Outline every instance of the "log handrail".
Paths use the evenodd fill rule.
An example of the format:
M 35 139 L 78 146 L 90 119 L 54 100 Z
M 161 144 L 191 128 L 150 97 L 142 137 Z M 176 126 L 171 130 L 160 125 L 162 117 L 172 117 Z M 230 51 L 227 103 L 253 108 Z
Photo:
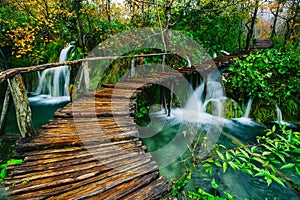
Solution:
M 80 59 L 77 60 L 60 62 L 43 64 L 34 66 L 26 67 L 21 67 L 8 69 L 4 71 L 0 72 L 0 83 L 1 83 L 9 78 L 14 76 L 17 74 L 21 74 L 38 71 L 51 68 L 67 65 L 72 65 L 87 61 L 106 60 L 112 60 L 126 58 L 148 57 L 156 56 L 171 55 L 170 53 L 155 53 L 153 54 L 143 54 L 128 56 L 112 56 L 96 57 Z

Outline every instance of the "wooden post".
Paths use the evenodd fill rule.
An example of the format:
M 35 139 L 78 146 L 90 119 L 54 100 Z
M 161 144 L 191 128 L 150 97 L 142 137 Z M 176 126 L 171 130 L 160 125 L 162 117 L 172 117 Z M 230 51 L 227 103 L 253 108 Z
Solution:
M 10 105 L 12 100 L 10 94 L 11 96 L 11 93 L 9 88 L 8 85 L 6 89 L 5 98 L 3 104 L 3 106 L 0 118 L 0 135 L 4 135 L 5 133 L 6 124 L 8 116 L 9 110 L 9 105 Z
M 87 62 L 82 62 L 81 67 L 82 65 L 81 69 L 79 81 L 78 86 L 79 87 L 78 90 L 80 90 L 87 91 L 90 87 L 90 80 L 88 66 L 88 62 L 86 61 Z
M 131 60 L 131 67 L 130 74 L 130 78 L 135 78 L 135 59 L 134 56 Z
M 29 137 L 36 133 L 33 127 L 31 115 L 31 111 L 26 91 L 21 75 L 16 75 L 6 81 L 8 81 L 8 88 L 10 89 L 15 107 L 16 113 L 17 122 L 22 138 Z
M 172 115 L 171 114 L 171 110 L 173 101 L 173 89 L 174 85 L 173 87 L 173 81 L 172 83 L 170 93 L 169 99 L 170 98 L 168 101 L 168 106 L 167 104 L 168 108 L 168 116 Z
M 160 93 L 160 101 L 161 109 L 164 109 L 166 114 L 167 114 L 166 101 L 166 97 L 165 90 L 164 86 L 161 86 Z

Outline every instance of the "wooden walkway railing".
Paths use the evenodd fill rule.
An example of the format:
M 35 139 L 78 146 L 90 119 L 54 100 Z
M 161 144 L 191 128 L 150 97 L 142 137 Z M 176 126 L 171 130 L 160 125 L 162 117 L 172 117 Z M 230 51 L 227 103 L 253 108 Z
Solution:
M 130 110 L 121 110 L 116 114 L 127 122 L 121 127 L 116 122 L 111 107 L 117 108 L 111 98 L 113 92 L 119 99 L 128 98 L 128 88 L 140 88 L 142 82 L 147 84 L 141 87 L 173 79 L 182 74 L 175 72 L 164 72 L 144 78 L 131 79 L 129 83 L 118 83 L 118 88 L 113 88 L 113 85 L 107 85 L 103 88 L 98 89 L 95 94 L 87 92 L 83 98 L 79 98 L 75 103 L 70 103 L 63 108 L 58 110 L 55 115 L 58 119 L 51 121 L 28 140 L 23 140 L 16 144 L 17 156 L 24 159 L 23 164 L 9 166 L 8 170 L 11 176 L 5 179 L 2 186 L 7 188 L 7 199 L 159 199 L 169 192 L 171 187 L 166 178 L 159 175 L 157 164 L 151 160 L 151 156 L 146 150 L 139 139 L 139 134 Z M 231 61 L 234 57 L 229 57 L 216 65 L 220 66 Z M 190 68 L 179 71 L 183 73 L 191 73 L 195 69 Z M 135 105 L 135 96 L 132 95 L 130 104 Z M 16 72 L 12 75 L 5 78 L 15 77 Z M 2 79 L 4 73 L 1 73 L 0 80 Z M 133 94 L 141 91 L 137 89 Z M 76 111 L 76 120 L 73 118 Z M 123 102 L 128 104 L 128 100 Z M 123 103 L 119 100 L 118 104 Z

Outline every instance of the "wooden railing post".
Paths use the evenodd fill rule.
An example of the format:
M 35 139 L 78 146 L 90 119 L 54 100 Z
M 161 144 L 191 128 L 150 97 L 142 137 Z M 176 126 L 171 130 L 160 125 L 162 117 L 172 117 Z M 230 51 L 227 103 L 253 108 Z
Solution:
M 89 75 L 88 62 L 86 61 L 81 63 L 81 68 L 79 81 L 78 88 L 76 89 L 85 91 L 88 90 L 90 87 L 90 79 Z
M 15 107 L 16 113 L 17 122 L 22 138 L 29 137 L 36 133 L 35 132 L 32 122 L 31 111 L 24 83 L 23 82 L 21 75 L 16 75 L 11 78 L 7 79 L 8 83 L 8 88 L 10 89 Z

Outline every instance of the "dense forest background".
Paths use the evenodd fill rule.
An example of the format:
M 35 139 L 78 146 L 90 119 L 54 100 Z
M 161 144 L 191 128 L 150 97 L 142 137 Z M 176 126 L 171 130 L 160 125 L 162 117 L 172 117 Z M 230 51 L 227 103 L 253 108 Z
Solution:
M 234 53 L 250 49 L 253 38 L 272 38 L 276 46 L 282 48 L 292 48 L 299 45 L 300 31 L 299 0 L 224 0 L 220 1 L 208 0 L 133 0 L 116 1 L 110 0 L 19 0 L 0 0 L 0 41 L 1 53 L 6 59 L 1 61 L 1 68 L 27 66 L 57 61 L 60 50 L 68 43 L 73 42 L 77 47 L 77 58 L 83 57 L 88 52 L 94 48 L 96 44 L 100 43 L 112 35 L 129 29 L 143 27 L 160 27 L 179 31 L 191 37 L 202 45 L 212 55 L 220 55 L 221 50 Z

